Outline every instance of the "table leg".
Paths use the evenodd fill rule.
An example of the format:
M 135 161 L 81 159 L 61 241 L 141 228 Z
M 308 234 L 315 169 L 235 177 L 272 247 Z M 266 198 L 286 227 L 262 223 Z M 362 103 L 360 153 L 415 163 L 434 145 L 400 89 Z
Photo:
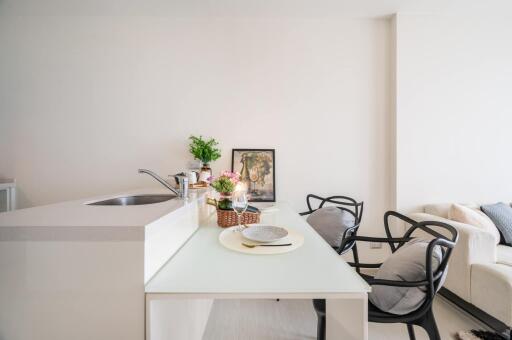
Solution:
M 326 299 L 326 339 L 329 340 L 337 339 L 352 340 L 368 340 L 368 325 L 367 294 L 362 294 L 346 299 Z
M 183 298 L 162 294 L 146 294 L 146 305 L 145 309 L 146 325 L 146 340 L 163 340 L 176 339 L 201 340 L 205 331 L 209 316 L 213 303 L 213 299 L 197 298 Z
M 148 340 L 151 339 L 151 332 L 150 334 L 151 326 L 151 320 L 150 311 L 151 311 L 150 307 L 151 303 L 150 298 L 151 297 L 146 294 L 145 295 L 145 308 L 144 313 L 145 323 L 144 332 L 145 332 L 144 336 L 144 340 Z

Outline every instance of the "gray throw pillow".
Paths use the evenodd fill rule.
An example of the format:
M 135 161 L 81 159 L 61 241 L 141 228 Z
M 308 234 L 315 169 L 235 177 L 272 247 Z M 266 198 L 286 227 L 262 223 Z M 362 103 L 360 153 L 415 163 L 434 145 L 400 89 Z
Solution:
M 482 205 L 481 209 L 493 222 L 495 224 L 501 235 L 501 239 L 500 243 L 510 246 L 512 246 L 512 207 L 504 203 L 496 203 L 498 204 L 486 205 Z
M 420 281 L 426 279 L 426 257 L 429 240 L 414 239 L 405 244 L 387 258 L 378 270 L 374 278 L 379 279 L 401 281 Z M 373 285 L 369 298 L 370 302 L 382 311 L 398 315 L 404 315 L 416 310 L 422 305 L 426 297 L 426 287 L 397 287 L 377 285 Z M 440 247 L 436 246 L 433 251 L 432 268 L 434 272 L 437 270 L 442 260 L 442 251 Z
M 343 235 L 346 229 L 355 226 L 355 217 L 350 213 L 332 206 L 328 207 L 324 207 L 315 211 L 308 216 L 307 221 L 324 239 L 327 242 L 332 246 L 339 247 L 342 241 Z

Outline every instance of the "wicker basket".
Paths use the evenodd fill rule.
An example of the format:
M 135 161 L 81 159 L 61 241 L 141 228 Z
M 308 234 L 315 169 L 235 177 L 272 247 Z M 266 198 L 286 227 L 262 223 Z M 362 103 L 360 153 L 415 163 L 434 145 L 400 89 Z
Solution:
M 217 208 L 217 220 L 218 226 L 225 228 L 233 226 L 238 225 L 238 218 L 236 213 L 232 210 L 222 210 Z M 260 222 L 260 213 L 244 212 L 240 219 L 242 224 L 251 224 Z

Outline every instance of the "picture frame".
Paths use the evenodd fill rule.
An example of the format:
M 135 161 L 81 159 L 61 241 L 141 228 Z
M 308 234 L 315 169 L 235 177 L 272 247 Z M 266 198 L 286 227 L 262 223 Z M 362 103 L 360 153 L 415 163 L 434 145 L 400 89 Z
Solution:
M 249 202 L 276 202 L 275 177 L 275 149 L 238 148 L 232 150 L 232 154 L 231 171 L 240 173 L 240 180 L 245 186 L 250 197 Z

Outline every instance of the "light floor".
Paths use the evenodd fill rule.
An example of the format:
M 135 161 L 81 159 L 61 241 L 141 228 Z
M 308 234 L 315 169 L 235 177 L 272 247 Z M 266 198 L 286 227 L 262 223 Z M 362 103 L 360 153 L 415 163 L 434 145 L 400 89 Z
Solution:
M 272 300 L 219 300 L 214 303 L 203 340 L 287 340 L 316 339 L 316 316 L 310 300 L 282 300 L 278 301 Z M 453 339 L 452 335 L 457 331 L 475 329 L 486 329 L 483 325 L 455 307 L 441 297 L 437 297 L 434 306 L 434 311 L 442 339 Z M 380 324 L 370 323 L 369 330 L 369 340 L 394 340 L 409 339 L 405 325 L 397 324 Z M 428 339 L 426 334 L 421 328 L 415 328 L 417 339 Z

